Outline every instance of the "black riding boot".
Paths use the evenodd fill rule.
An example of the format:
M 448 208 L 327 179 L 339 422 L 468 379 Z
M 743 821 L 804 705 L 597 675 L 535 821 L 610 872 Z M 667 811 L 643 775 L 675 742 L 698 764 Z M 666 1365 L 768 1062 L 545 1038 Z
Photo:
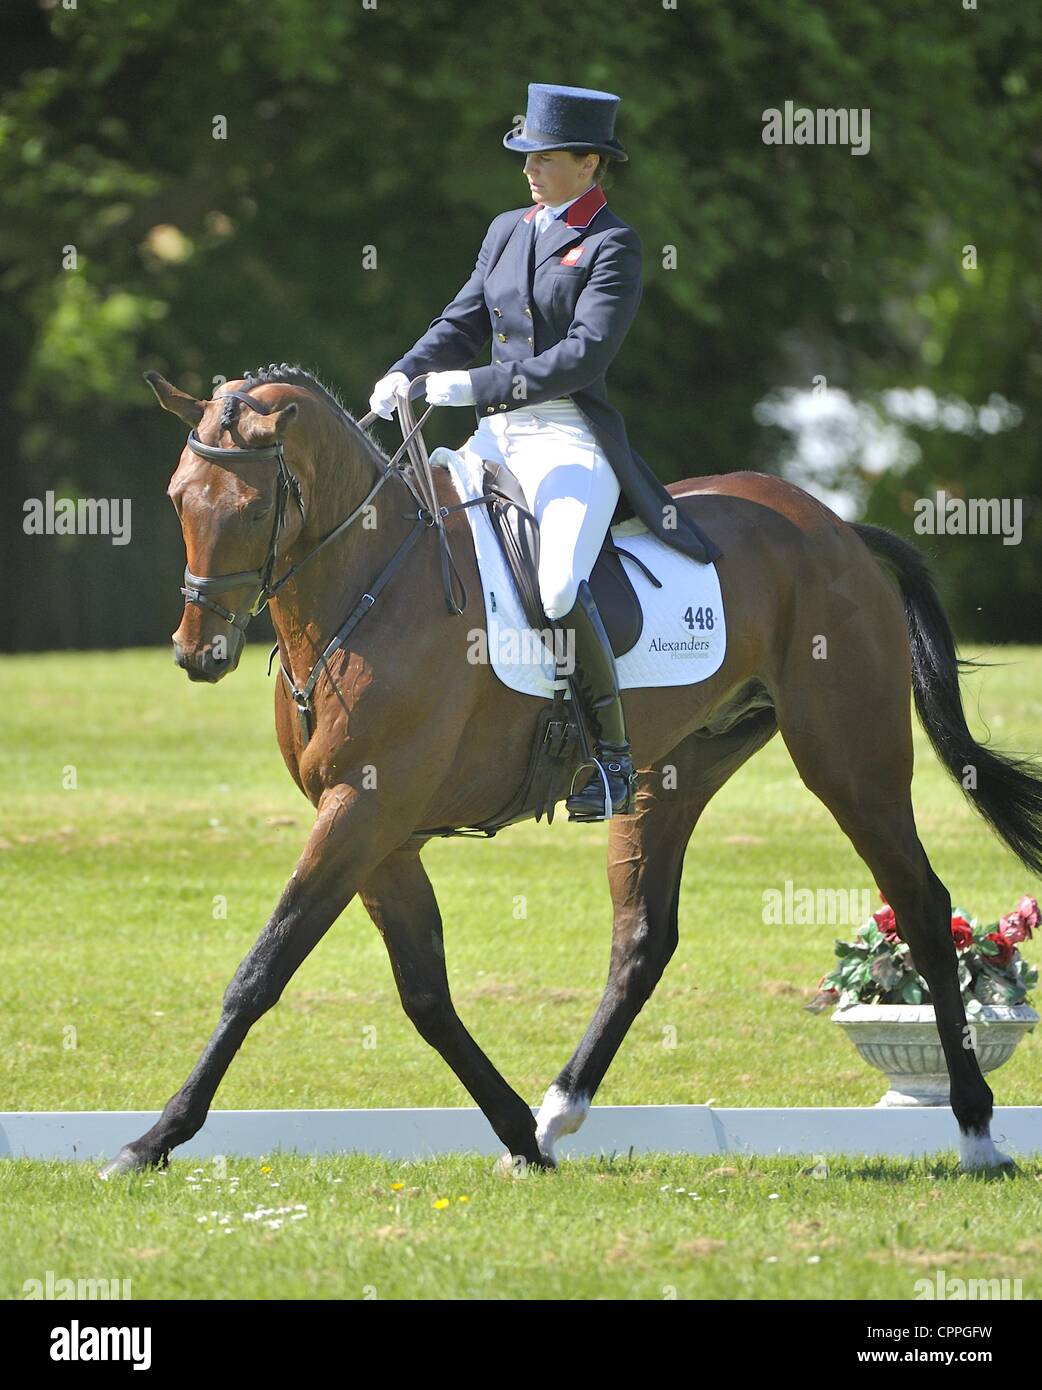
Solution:
M 597 762 L 591 777 L 565 800 L 570 820 L 603 820 L 614 814 L 631 814 L 634 809 L 635 776 L 627 739 L 613 651 L 588 583 L 584 580 L 578 586 L 576 603 L 567 615 L 554 621 L 555 625 L 575 633 L 575 669 L 572 682 L 573 692 L 578 694 L 595 737 Z

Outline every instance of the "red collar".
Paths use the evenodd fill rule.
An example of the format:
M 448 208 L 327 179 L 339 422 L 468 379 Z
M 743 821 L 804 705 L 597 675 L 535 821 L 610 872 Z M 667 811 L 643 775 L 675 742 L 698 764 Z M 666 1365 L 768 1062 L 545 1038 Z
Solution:
M 601 186 L 595 184 L 568 207 L 561 221 L 573 228 L 584 228 L 588 226 L 602 206 L 606 205 L 607 199 Z M 528 223 L 544 205 L 540 203 L 529 209 L 522 220 Z

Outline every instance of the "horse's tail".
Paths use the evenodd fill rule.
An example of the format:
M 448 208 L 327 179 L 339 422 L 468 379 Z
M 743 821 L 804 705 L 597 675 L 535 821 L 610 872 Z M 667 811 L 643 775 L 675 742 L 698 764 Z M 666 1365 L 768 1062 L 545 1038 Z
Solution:
M 975 741 L 966 723 L 959 686 L 960 672 L 989 664 L 956 656 L 954 637 L 925 559 L 914 546 L 886 528 L 857 523 L 854 529 L 876 557 L 888 564 L 898 581 L 904 601 L 911 650 L 913 691 L 917 713 L 941 762 L 964 791 L 973 806 L 1029 869 L 1042 875 L 1042 770 L 1035 761 L 989 750 Z

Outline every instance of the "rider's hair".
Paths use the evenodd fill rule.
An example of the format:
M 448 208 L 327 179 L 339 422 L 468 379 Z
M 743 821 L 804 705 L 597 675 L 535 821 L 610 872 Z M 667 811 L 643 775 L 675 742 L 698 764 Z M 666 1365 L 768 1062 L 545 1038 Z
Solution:
M 613 162 L 610 155 L 598 152 L 598 163 L 593 175 L 594 184 L 599 184 L 606 188 L 611 186 L 611 178 L 610 167 Z M 578 163 L 587 157 L 590 151 L 568 151 Z

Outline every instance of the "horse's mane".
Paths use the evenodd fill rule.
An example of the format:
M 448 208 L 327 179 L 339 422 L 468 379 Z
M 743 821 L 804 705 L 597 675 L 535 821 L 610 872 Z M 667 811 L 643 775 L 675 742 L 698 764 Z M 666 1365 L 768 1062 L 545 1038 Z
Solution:
M 331 409 L 341 422 L 360 435 L 374 457 L 386 466 L 388 458 L 379 443 L 351 414 L 342 403 L 335 389 L 322 383 L 313 372 L 300 366 L 283 362 L 243 373 L 244 390 L 264 384 L 289 384 L 309 389 Z M 220 421 L 221 430 L 230 429 L 237 419 L 241 403 L 236 397 L 228 397 L 223 406 Z

